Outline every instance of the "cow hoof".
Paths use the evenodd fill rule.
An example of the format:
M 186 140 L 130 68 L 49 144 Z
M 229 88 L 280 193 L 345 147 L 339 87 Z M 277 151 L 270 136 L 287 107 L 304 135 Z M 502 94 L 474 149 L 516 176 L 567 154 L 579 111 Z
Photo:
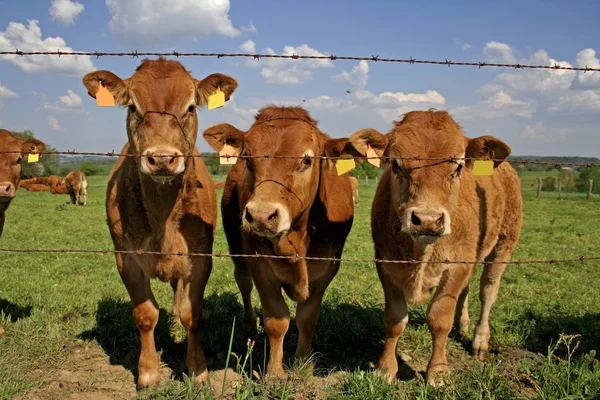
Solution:
M 138 390 L 155 386 L 159 384 L 161 380 L 158 370 L 153 370 L 153 371 L 141 373 L 138 378 L 137 388 Z
M 208 381 L 209 379 L 209 375 L 208 370 L 205 369 L 204 371 L 198 374 L 194 373 L 194 382 L 197 383 L 203 383 Z M 192 371 L 189 371 L 189 376 L 192 376 Z
M 447 375 L 447 369 L 442 370 L 438 369 L 434 370 L 427 371 L 427 384 L 430 386 L 438 388 L 441 387 L 445 386 Z
M 476 335 L 473 341 L 472 349 L 473 351 L 473 356 L 477 358 L 482 361 L 484 361 L 487 355 L 489 348 L 489 343 L 486 337 L 481 337 L 483 336 Z

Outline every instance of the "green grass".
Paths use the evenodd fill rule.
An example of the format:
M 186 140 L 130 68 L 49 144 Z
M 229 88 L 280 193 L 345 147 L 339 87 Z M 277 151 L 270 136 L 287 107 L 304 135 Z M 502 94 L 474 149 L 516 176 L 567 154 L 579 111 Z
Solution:
M 332 398 L 377 399 L 393 397 L 410 399 L 525 398 L 591 398 L 600 396 L 600 370 L 596 356 L 600 341 L 600 271 L 596 262 L 508 266 L 491 318 L 493 351 L 485 364 L 469 357 L 469 342 L 452 333 L 447 347 L 452 376 L 445 388 L 431 389 L 421 379 L 431 352 L 431 339 L 425 320 L 425 306 L 410 306 L 410 321 L 397 350 L 402 359 L 399 381 L 389 385 L 371 371 L 383 347 L 383 293 L 373 264 L 345 263 L 327 291 L 314 343 L 316 354 L 314 377 L 302 366 L 293 367 L 289 381 L 264 382 L 253 378 L 251 371 L 263 372 L 265 340 L 262 330 L 251 347 L 241 331 L 241 299 L 234 280 L 231 259 L 215 258 L 213 272 L 208 282 L 202 343 L 211 373 L 211 386 L 194 386 L 185 375 L 185 345 L 182 328 L 171 330 L 169 323 L 172 297 L 170 285 L 155 281 L 152 287 L 162 308 L 155 338 L 168 377 L 160 387 L 135 393 L 135 381 L 140 338 L 133 321 L 128 295 L 119 277 L 113 255 L 94 254 L 2 253 L 0 272 L 0 320 L 9 335 L 0 340 L 0 398 L 129 398 L 157 399 L 220 398 L 234 316 L 235 326 L 225 392 L 227 398 Z M 112 249 L 104 208 L 106 177 L 91 177 L 87 207 L 66 206 L 67 196 L 20 191 L 7 213 L 7 221 L 0 248 L 49 249 L 63 248 Z M 539 198 L 524 190 L 525 224 L 515 260 L 572 258 L 584 255 L 600 255 L 600 232 L 597 228 L 599 197 L 569 196 L 560 201 L 550 193 Z M 369 219 L 374 187 L 361 187 L 355 221 L 344 251 L 344 258 L 373 258 Z M 470 313 L 473 327 L 479 312 L 478 293 L 479 267 L 471 284 Z M 286 355 L 293 355 L 298 332 L 292 322 L 285 344 Z M 228 252 L 224 234 L 219 224 L 213 252 Z M 561 334 L 580 334 L 568 348 L 569 339 Z M 258 295 L 253 291 L 255 308 L 260 311 Z

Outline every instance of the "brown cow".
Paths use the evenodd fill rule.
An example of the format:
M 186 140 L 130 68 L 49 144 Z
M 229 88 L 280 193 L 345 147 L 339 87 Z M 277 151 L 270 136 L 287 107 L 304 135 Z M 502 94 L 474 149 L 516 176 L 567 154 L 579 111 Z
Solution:
M 58 194 L 65 195 L 70 194 L 68 189 L 66 185 L 65 184 L 64 179 L 61 179 L 62 183 L 57 183 L 50 186 L 50 192 L 53 194 Z
M 380 156 L 396 158 L 385 170 L 376 192 L 372 210 L 372 233 L 377 259 L 418 261 L 410 264 L 377 263 L 377 269 L 385 295 L 385 345 L 378 366 L 392 380 L 398 371 L 396 355 L 397 342 L 408 322 L 407 303 L 420 304 L 425 302 L 433 289 L 437 287 L 427 310 L 427 322 L 433 338 L 433 352 L 427 370 L 428 383 L 443 383 L 443 373 L 447 372 L 446 341 L 454 322 L 463 334 L 469 327 L 467 299 L 470 278 L 478 259 L 498 263 L 486 264 L 481 279 L 480 297 L 482 310 L 472 345 L 474 354 L 483 360 L 489 349 L 490 330 L 488 321 L 491 308 L 496 299 L 505 265 L 500 263 L 509 261 L 519 240 L 522 221 L 522 203 L 519 178 L 515 170 L 505 160 L 512 150 L 509 146 L 491 135 L 470 139 L 464 136 L 461 128 L 446 111 L 411 111 L 385 136 L 372 129 L 359 130 L 349 140 L 363 157 L 369 143 Z M 480 158 L 487 154 L 496 159 L 492 176 L 472 176 L 473 161 L 459 158 Z M 444 264 L 445 260 L 470 261 L 474 264 Z M 429 158 L 433 160 L 414 160 L 414 158 Z
M 352 192 L 353 202 L 356 204 L 358 204 L 358 189 L 359 183 L 357 178 L 352 176 L 349 177 L 350 180 Z
M 216 183 L 215 184 L 215 188 L 218 189 L 223 189 L 225 186 L 225 182 L 218 182 Z
M 48 186 L 63 185 L 64 185 L 64 179 L 60 177 L 55 175 L 52 175 L 48 177 L 46 183 Z
M 331 139 L 321 132 L 307 111 L 299 107 L 283 107 L 269 106 L 259 111 L 250 130 L 243 132 L 228 124 L 221 124 L 210 127 L 204 131 L 204 137 L 215 150 L 221 151 L 225 143 L 230 145 L 243 155 L 259 156 L 264 155 L 291 156 L 297 158 L 239 158 L 228 174 L 222 199 L 222 219 L 231 254 L 256 254 L 296 256 L 340 257 L 353 221 L 353 207 L 350 183 L 347 175 L 337 176 L 332 162 L 310 157 L 323 155 L 332 156 L 339 155 L 348 139 Z M 296 317 L 299 334 L 296 355 L 305 358 L 311 351 L 313 334 L 317 323 L 323 294 L 339 269 L 339 262 L 274 259 L 233 258 L 235 266 L 235 277 L 244 301 L 244 324 L 256 328 L 256 316 L 251 305 L 251 292 L 254 281 L 261 300 L 265 327 L 270 343 L 270 358 L 267 370 L 278 376 L 285 376 L 282 360 L 283 340 L 289 326 L 289 311 L 281 290 L 298 303 Z
M 48 185 L 42 184 L 32 183 L 28 183 L 30 184 L 23 185 L 22 188 L 29 192 L 50 192 L 50 188 Z
M 228 100 L 238 85 L 235 79 L 222 74 L 212 74 L 199 82 L 178 62 L 161 58 L 157 60 L 143 60 L 132 77 L 123 80 L 110 71 L 98 71 L 87 74 L 82 80 L 91 97 L 95 97 L 100 82 L 113 96 L 117 104 L 128 107 L 126 123 L 128 140 L 121 152 L 136 156 L 121 156 L 111 171 L 108 184 L 106 206 L 110 232 L 116 250 L 133 250 L 160 251 L 170 254 L 156 255 L 116 254 L 117 267 L 131 298 L 134 317 L 141 336 L 138 387 L 150 386 L 159 382 L 159 358 L 155 348 L 154 331 L 159 315 L 159 308 L 150 286 L 150 279 L 157 278 L 172 285 L 174 292 L 173 312 L 187 330 L 187 365 L 189 376 L 195 375 L 195 381 L 205 381 L 208 377 L 204 354 L 200 345 L 200 326 L 202 319 L 204 290 L 212 268 L 212 258 L 177 256 L 172 253 L 211 253 L 216 227 L 217 214 L 216 193 L 212 179 L 195 145 L 198 127 L 197 107 L 207 105 L 209 96 L 219 88 Z
M 80 205 L 87 206 L 87 192 L 88 182 L 87 177 L 84 172 L 78 171 L 80 172 L 70 172 L 64 179 L 68 194 L 69 194 L 71 199 L 71 203 L 75 205 L 82 204 Z M 81 199 L 83 199 L 83 203 L 81 203 Z
M 5 220 L 5 213 L 14 198 L 15 198 L 20 181 L 21 165 L 23 158 L 33 151 L 42 152 L 46 150 L 46 144 L 36 139 L 30 139 L 23 141 L 16 137 L 9 131 L 4 129 L 0 129 L 0 237 L 2 236 Z M 0 336 L 4 336 L 6 333 L 0 325 Z

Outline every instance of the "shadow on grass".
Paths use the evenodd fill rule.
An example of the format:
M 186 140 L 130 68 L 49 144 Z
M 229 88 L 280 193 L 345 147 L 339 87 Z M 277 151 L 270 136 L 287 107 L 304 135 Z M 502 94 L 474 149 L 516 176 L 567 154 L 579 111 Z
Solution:
M 11 302 L 5 299 L 0 299 L 0 312 L 9 317 L 11 322 L 16 322 L 17 320 L 29 317 L 31 315 L 31 311 L 33 307 L 29 305 L 27 306 L 22 306 Z

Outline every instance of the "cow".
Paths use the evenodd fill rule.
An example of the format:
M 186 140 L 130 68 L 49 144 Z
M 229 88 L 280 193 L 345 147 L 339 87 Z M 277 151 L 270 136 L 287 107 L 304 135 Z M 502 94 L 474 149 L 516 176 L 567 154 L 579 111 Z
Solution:
M 63 178 L 62 183 L 56 183 L 50 186 L 50 192 L 53 194 L 58 194 L 65 195 L 70 194 L 68 189 L 65 184 Z
M 80 205 L 87 206 L 87 193 L 88 181 L 87 177 L 84 172 L 79 171 L 77 172 L 70 172 L 64 179 L 66 188 L 71 200 L 71 203 L 75 205 L 82 204 Z
M 50 188 L 48 185 L 35 183 L 29 183 L 22 186 L 26 191 L 31 192 L 50 192 Z
M 390 158 L 376 191 L 371 214 L 371 225 L 376 259 L 410 261 L 403 264 L 377 262 L 377 270 L 385 297 L 385 345 L 377 367 L 392 381 L 398 370 L 396 351 L 398 340 L 408 322 L 407 304 L 421 304 L 426 302 L 432 291 L 437 287 L 427 309 L 427 322 L 433 338 L 433 352 L 427 368 L 427 381 L 433 385 L 443 384 L 447 370 L 446 341 L 454 323 L 462 335 L 469 329 L 468 302 L 469 282 L 478 260 L 486 261 L 480 281 L 481 314 L 475 329 L 472 345 L 473 355 L 483 360 L 489 350 L 490 331 L 489 316 L 492 305 L 496 301 L 502 275 L 519 240 L 522 223 L 522 203 L 519 178 L 513 167 L 504 161 L 512 151 L 508 144 L 493 136 L 465 137 L 462 128 L 447 111 L 409 111 L 385 136 L 372 129 L 357 130 L 349 139 L 352 148 L 360 155 L 365 156 L 369 144 L 383 160 Z M 493 174 L 489 176 L 473 176 L 474 159 L 493 158 Z M 468 263 L 444 263 L 448 260 L 463 261 Z
M 251 305 L 251 291 L 256 284 L 262 307 L 264 327 L 269 338 L 270 353 L 267 371 L 274 376 L 286 377 L 283 365 L 283 340 L 288 329 L 290 315 L 282 292 L 297 303 L 296 323 L 300 332 L 295 355 L 300 359 L 307 357 L 312 349 L 312 341 L 324 292 L 338 271 L 345 241 L 353 222 L 353 208 L 351 186 L 347 175 L 337 176 L 332 160 L 320 156 L 338 157 L 348 139 L 332 139 L 320 131 L 315 120 L 302 107 L 278 107 L 270 104 L 257 113 L 253 124 L 246 133 L 226 123 L 212 126 L 204 130 L 204 137 L 212 148 L 220 152 L 227 143 L 241 155 L 228 173 L 221 202 L 223 225 L 231 254 L 260 254 L 287 257 L 283 258 L 248 258 L 234 257 L 234 275 L 242 296 L 244 307 L 244 324 L 247 329 L 256 329 L 256 316 Z M 336 261 L 307 261 L 304 256 L 338 258 Z
M 207 105 L 209 96 L 220 89 L 227 102 L 237 86 L 237 80 L 217 72 L 197 81 L 179 62 L 160 57 L 156 60 L 144 59 L 130 78 L 122 79 L 110 71 L 102 70 L 89 73 L 82 79 L 89 95 L 95 98 L 100 84 L 112 94 L 116 104 L 127 107 L 126 127 L 128 140 L 110 174 L 107 189 L 106 209 L 110 233 L 116 250 L 140 250 L 168 253 L 159 255 L 115 253 L 119 273 L 132 301 L 134 318 L 141 336 L 141 349 L 138 366 L 138 389 L 160 383 L 159 358 L 155 348 L 154 331 L 159 315 L 159 308 L 150 286 L 150 279 L 157 278 L 164 282 L 170 282 L 174 292 L 173 315 L 187 330 L 187 356 L 186 363 L 189 375 L 199 382 L 208 378 L 205 356 L 200 344 L 200 326 L 202 321 L 204 289 L 212 269 L 212 257 L 178 255 L 178 253 L 211 253 L 216 229 L 217 214 L 216 191 L 211 177 L 195 145 L 198 128 L 197 108 Z
M 351 176 L 349 177 L 350 181 L 352 190 L 352 195 L 354 204 L 358 204 L 358 185 L 359 187 L 358 179 L 355 177 Z
M 216 182 L 215 184 L 215 188 L 218 189 L 223 189 L 225 185 L 225 182 Z
M 45 151 L 47 147 L 45 143 L 37 139 L 31 138 L 24 141 L 15 136 L 9 131 L 5 129 L 0 129 L 0 237 L 2 236 L 6 217 L 5 214 L 16 195 L 20 180 L 22 161 L 24 157 L 33 152 L 41 152 Z M 5 336 L 6 333 L 0 324 L 0 336 Z
M 47 178 L 46 184 L 49 186 L 64 185 L 64 179 L 56 175 L 52 175 Z

